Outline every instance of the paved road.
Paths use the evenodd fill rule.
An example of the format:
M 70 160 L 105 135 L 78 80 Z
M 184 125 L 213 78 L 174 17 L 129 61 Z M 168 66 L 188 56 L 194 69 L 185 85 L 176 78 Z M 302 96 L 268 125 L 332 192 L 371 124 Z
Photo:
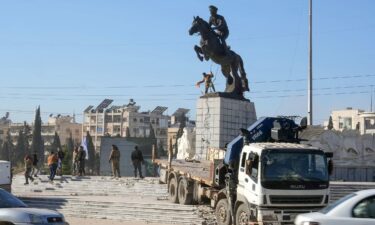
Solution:
M 47 208 L 57 210 L 62 213 L 70 220 L 72 224 L 81 224 L 83 218 L 86 222 L 90 219 L 101 221 L 111 220 L 111 224 L 116 225 L 128 224 L 126 222 L 133 224 L 193 224 L 211 223 L 202 217 L 202 208 L 206 213 L 204 214 L 212 217 L 212 210 L 208 207 L 187 206 L 169 203 L 167 199 L 167 189 L 166 185 L 160 184 L 156 178 L 147 178 L 142 180 L 131 178 L 112 179 L 108 177 L 87 177 L 79 178 L 67 176 L 62 179 L 57 179 L 53 184 L 49 183 L 46 176 L 41 176 L 32 184 L 25 186 L 23 176 L 15 176 L 13 183 L 13 193 L 18 196 L 31 207 Z M 119 224 L 115 221 L 123 221 Z

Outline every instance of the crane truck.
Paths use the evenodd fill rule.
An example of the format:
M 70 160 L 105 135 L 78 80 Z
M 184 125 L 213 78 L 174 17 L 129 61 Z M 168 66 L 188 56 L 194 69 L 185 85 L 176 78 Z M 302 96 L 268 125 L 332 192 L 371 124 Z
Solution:
M 234 224 L 238 225 L 251 224 L 261 225 L 292 224 L 297 215 L 303 213 L 317 211 L 327 205 L 329 201 L 329 176 L 332 170 L 332 153 L 327 153 L 320 149 L 299 143 L 298 133 L 307 126 L 304 118 L 299 126 L 290 118 L 266 117 L 257 121 L 246 129 L 240 129 L 243 133 L 227 144 L 224 158 L 204 161 L 198 161 L 155 159 L 154 163 L 160 167 L 160 181 L 168 185 L 169 198 L 173 203 L 188 204 L 201 203 L 204 199 L 208 199 L 215 210 L 215 216 L 219 225 L 227 225 Z

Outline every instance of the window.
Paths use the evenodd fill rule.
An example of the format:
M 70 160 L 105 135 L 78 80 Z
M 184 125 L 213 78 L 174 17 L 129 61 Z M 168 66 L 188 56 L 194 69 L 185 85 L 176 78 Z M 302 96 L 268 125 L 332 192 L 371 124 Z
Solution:
M 352 129 L 352 118 L 350 117 L 339 117 L 339 129 Z
M 246 158 L 247 153 L 243 153 L 242 156 L 241 163 L 241 165 L 242 169 L 244 166 L 245 168 Z
M 320 212 L 324 214 L 326 214 L 335 208 L 339 205 L 348 200 L 356 196 L 356 194 L 354 193 L 347 195 L 333 203 L 328 205 L 327 207 L 323 208 Z
M 252 165 L 248 165 L 250 166 L 251 176 L 250 176 L 252 180 L 255 180 L 253 181 L 257 182 L 258 173 L 259 161 L 259 156 L 257 155 L 255 155 L 254 159 L 251 164 Z M 249 157 L 250 159 L 250 154 Z
M 374 196 L 367 198 L 358 203 L 353 209 L 352 214 L 353 217 L 358 218 L 370 218 L 375 219 L 375 196 Z

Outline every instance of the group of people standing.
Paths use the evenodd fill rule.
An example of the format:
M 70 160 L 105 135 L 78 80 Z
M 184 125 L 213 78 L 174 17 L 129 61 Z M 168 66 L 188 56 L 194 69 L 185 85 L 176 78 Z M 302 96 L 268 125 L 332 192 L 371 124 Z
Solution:
M 54 181 L 56 175 L 62 176 L 62 163 L 65 157 L 64 152 L 59 148 L 57 152 L 51 151 L 47 159 L 47 163 L 49 168 L 50 175 L 49 176 L 50 183 Z M 82 146 L 74 148 L 73 155 L 73 175 L 77 176 L 83 176 L 86 174 L 85 169 L 86 152 Z M 37 153 L 32 156 L 28 155 L 24 158 L 25 168 L 25 185 L 29 185 L 29 180 L 34 181 L 34 177 L 36 177 L 39 172 L 38 161 Z M 144 160 L 142 152 L 136 145 L 134 150 L 131 154 L 131 159 L 134 169 L 134 177 L 137 178 L 137 174 L 142 179 L 144 178 L 142 174 L 142 164 L 144 164 Z M 121 155 L 119 149 L 116 145 L 112 145 L 112 150 L 110 154 L 109 161 L 111 164 L 113 177 L 121 178 L 120 171 L 120 161 Z
M 131 154 L 131 158 L 134 169 L 134 176 L 136 179 L 139 172 L 139 176 L 142 180 L 144 178 L 142 174 L 142 165 L 144 162 L 143 154 L 142 153 L 138 147 L 139 146 L 135 146 L 134 150 Z M 117 146 L 116 145 L 112 145 L 112 150 L 109 157 L 109 163 L 111 163 L 112 169 L 112 174 L 114 178 L 119 178 L 121 177 L 120 172 L 120 161 L 121 155 L 119 150 Z

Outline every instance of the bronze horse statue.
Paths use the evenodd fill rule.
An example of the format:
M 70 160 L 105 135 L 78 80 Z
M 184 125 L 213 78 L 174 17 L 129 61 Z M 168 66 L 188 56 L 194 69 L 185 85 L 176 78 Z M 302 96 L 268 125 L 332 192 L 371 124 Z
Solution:
M 240 55 L 231 50 L 225 48 L 220 41 L 217 35 L 205 20 L 199 17 L 194 17 L 193 21 L 192 26 L 189 30 L 189 34 L 192 35 L 196 33 L 199 33 L 201 37 L 200 43 L 200 47 L 196 45 L 194 47 L 198 57 L 202 62 L 204 58 L 207 62 L 210 59 L 221 66 L 221 70 L 223 74 L 227 79 L 225 92 L 242 98 L 245 91 L 249 91 L 248 82 L 242 59 Z M 238 70 L 240 74 L 239 77 Z

